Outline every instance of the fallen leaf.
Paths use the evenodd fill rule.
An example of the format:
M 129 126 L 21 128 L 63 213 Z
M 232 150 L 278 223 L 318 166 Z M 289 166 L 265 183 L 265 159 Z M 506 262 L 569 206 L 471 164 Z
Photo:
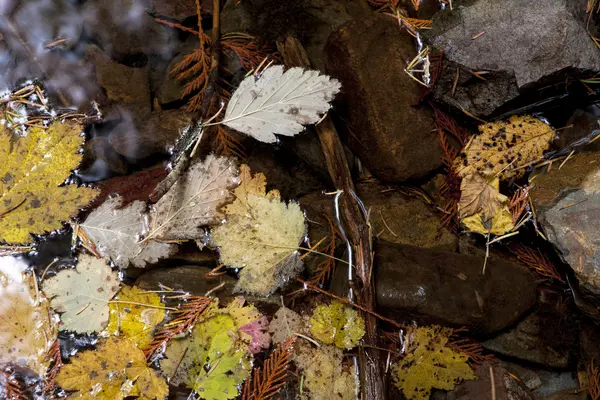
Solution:
M 148 218 L 146 214 L 146 203 L 141 201 L 134 201 L 125 207 L 121 208 L 122 200 L 120 195 L 109 199 L 89 214 L 85 221 L 78 226 L 84 230 L 88 237 L 94 243 L 99 254 L 111 260 L 120 267 L 125 268 L 131 264 L 136 267 L 142 268 L 147 264 L 156 262 L 160 259 L 165 258 L 177 251 L 177 246 L 173 244 L 150 241 L 140 244 L 140 240 L 149 230 Z
M 78 152 L 84 140 L 82 126 L 71 120 L 63 122 L 55 121 L 47 128 L 29 127 L 23 136 L 16 134 L 3 122 L 0 126 L 0 206 L 0 240 L 9 243 L 25 243 L 33 241 L 29 234 L 43 234 L 50 231 L 62 228 L 61 221 L 66 221 L 78 213 L 79 209 L 86 206 L 98 193 L 95 189 L 73 185 L 61 185 L 78 165 L 83 157 Z
M 148 293 L 135 286 L 132 287 L 126 286 L 120 290 L 115 298 L 120 303 L 109 303 L 110 312 L 109 323 L 105 331 L 108 335 L 116 335 L 124 337 L 132 341 L 141 349 L 146 349 L 153 339 L 152 330 L 165 318 L 165 310 L 160 298 L 156 293 Z
M 432 389 L 452 390 L 460 380 L 469 380 L 476 379 L 476 375 L 468 364 L 468 356 L 445 346 L 453 329 L 434 326 L 414 328 L 404 357 L 392 365 L 392 376 L 394 384 L 402 391 L 408 400 L 428 400 Z
M 43 284 L 43 291 L 51 300 L 51 305 L 53 309 L 61 314 L 61 330 L 67 330 L 82 333 L 98 332 L 103 330 L 109 320 L 109 300 L 118 292 L 120 283 L 117 272 L 113 270 L 106 264 L 105 260 L 86 255 L 82 255 L 79 260 L 76 269 L 65 269 L 60 271 L 53 277 L 46 279 Z
M 479 173 L 488 179 L 498 176 L 500 180 L 522 176 L 525 171 L 523 167 L 539 159 L 555 136 L 555 131 L 548 125 L 536 118 L 526 115 L 524 116 L 513 116 L 506 122 L 501 121 L 493 123 L 486 123 L 479 126 L 480 133 L 469 142 L 455 161 L 455 169 L 460 178 Z
M 303 266 L 296 249 L 304 238 L 305 232 L 304 214 L 297 203 L 292 201 L 287 204 L 281 201 L 278 191 L 267 192 L 253 180 L 249 181 L 243 180 L 234 192 L 237 200 L 225 207 L 225 221 L 220 225 L 212 229 L 211 243 L 219 248 L 221 262 L 229 267 L 242 268 L 236 291 L 266 296 L 281 286 L 300 272 Z M 246 180 L 250 173 L 244 170 L 248 166 L 241 166 L 241 178 Z M 245 187 L 246 182 L 250 182 L 250 187 Z
M 305 327 L 306 323 L 300 315 L 294 311 L 284 306 L 281 306 L 274 315 L 269 325 L 269 331 L 272 337 L 273 343 L 280 343 L 284 342 L 289 338 L 293 336 L 297 333 L 304 334 L 305 332 Z
M 309 321 L 310 327 L 310 331 L 314 338 L 325 344 L 333 344 L 339 348 L 350 349 L 356 346 L 365 333 L 365 326 L 364 321 L 357 311 L 346 305 L 336 300 L 329 305 L 320 305 L 315 308 Z
M 44 296 L 36 291 L 36 278 L 33 274 L 24 272 L 27 266 L 21 259 L 8 256 L 0 257 L 0 365 L 9 363 L 29 369 L 39 376 L 45 375 L 49 362 L 47 355 L 56 339 L 58 331 L 56 321 L 52 315 L 49 303 Z
M 265 315 L 260 317 L 260 318 L 247 324 L 240 327 L 239 331 L 249 336 L 250 336 L 249 351 L 253 354 L 257 354 L 269 348 L 271 343 L 270 336 L 268 332 L 269 323 Z
M 133 342 L 115 337 L 111 337 L 100 342 L 96 350 L 85 350 L 70 358 L 70 363 L 63 366 L 55 381 L 65 390 L 77 391 L 68 398 L 76 398 L 106 400 L 121 400 L 128 396 L 140 396 L 146 399 L 152 399 L 163 400 L 168 394 L 168 387 L 166 382 L 160 377 L 156 371 L 146 365 L 146 361 L 143 351 L 137 348 Z
M 222 123 L 229 127 L 251 136 L 257 140 L 267 143 L 274 143 L 277 139 L 274 133 L 288 136 L 293 136 L 301 132 L 305 125 L 316 123 L 330 107 L 330 103 L 339 91 L 341 86 L 339 82 L 314 70 L 307 70 L 297 67 L 288 69 L 284 74 L 284 66 L 277 65 L 264 69 L 259 75 L 258 79 L 252 75 L 243 80 L 236 91 L 232 95 L 227 107 Z

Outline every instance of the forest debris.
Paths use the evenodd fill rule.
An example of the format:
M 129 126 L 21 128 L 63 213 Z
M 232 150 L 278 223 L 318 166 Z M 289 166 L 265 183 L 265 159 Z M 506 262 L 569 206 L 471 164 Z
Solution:
M 555 265 L 550 260 L 539 248 L 535 249 L 521 245 L 516 245 L 509 250 L 514 254 L 515 254 L 520 261 L 540 275 L 548 278 L 555 279 L 561 282 L 566 283 L 563 277 L 558 272 Z
M 281 343 L 291 337 L 295 336 L 296 333 L 301 333 L 305 332 L 305 327 L 306 323 L 300 315 L 294 311 L 282 305 L 273 316 L 268 329 L 272 336 L 273 343 Z
M 310 327 L 310 331 L 314 338 L 325 344 L 333 344 L 338 347 L 344 349 L 350 349 L 356 346 L 365 333 L 365 326 L 364 321 L 359 315 L 357 311 L 342 303 L 334 300 L 330 305 L 320 305 L 315 308 L 309 321 Z

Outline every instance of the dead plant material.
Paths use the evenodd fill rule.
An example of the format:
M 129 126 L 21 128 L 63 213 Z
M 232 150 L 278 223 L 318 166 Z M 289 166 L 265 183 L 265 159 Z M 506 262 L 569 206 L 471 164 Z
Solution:
M 222 276 L 226 274 L 226 270 L 225 272 L 226 266 L 223 264 L 221 264 L 216 267 L 207 273 L 202 276 L 202 278 L 207 279 L 214 279 Z
M 44 385 L 41 390 L 43 393 L 52 392 L 56 387 L 55 379 L 63 365 L 62 361 L 62 357 L 60 347 L 60 341 L 61 340 L 57 339 L 52 346 L 48 353 L 48 358 L 51 363 L 51 368 L 47 372 L 44 381 Z
M 563 283 L 566 283 L 564 279 L 558 272 L 555 266 L 540 249 L 534 249 L 521 245 L 515 245 L 509 250 L 516 255 L 519 260 L 529 268 L 530 268 L 540 275 L 548 278 L 555 279 Z
M 232 32 L 222 35 L 221 44 L 224 50 L 230 51 L 236 54 L 239 59 L 243 69 L 249 71 L 256 69 L 266 57 L 274 60 L 278 59 L 277 54 L 272 47 L 265 45 L 261 45 L 257 39 L 254 36 L 243 33 Z
M 531 186 L 524 186 L 526 187 L 521 187 L 516 190 L 513 195 L 509 202 L 508 207 L 512 215 L 513 225 L 517 226 L 518 222 L 520 221 L 527 209 L 529 202 L 529 197 Z
M 172 312 L 172 319 L 158 328 L 154 336 L 154 340 L 144 352 L 147 360 L 150 361 L 164 349 L 168 341 L 172 338 L 178 335 L 184 334 L 190 331 L 195 325 L 203 311 L 210 305 L 213 299 L 203 296 L 177 295 L 175 296 L 168 296 L 166 300 L 178 300 L 182 301 L 177 310 Z
M 450 336 L 447 345 L 449 347 L 456 351 L 463 353 L 469 357 L 469 363 L 473 366 L 479 366 L 486 362 L 491 363 L 496 363 L 496 360 L 493 354 L 484 354 L 484 350 L 481 344 L 472 339 L 468 338 L 462 337 L 462 333 L 466 332 L 466 328 L 460 328 L 454 330 Z
M 270 400 L 275 398 L 285 384 L 291 360 L 291 357 L 296 336 L 292 336 L 284 342 L 279 344 L 276 349 L 265 362 L 262 368 L 255 368 L 251 376 L 244 384 L 242 396 L 242 400 Z
M 341 234 L 335 226 L 329 216 L 325 215 L 329 225 L 330 233 L 329 239 L 323 253 L 324 253 L 330 256 L 325 258 L 323 261 L 317 265 L 316 271 L 313 277 L 308 281 L 312 284 L 321 287 L 325 286 L 330 280 L 335 269 L 336 263 L 335 257 L 336 239 L 341 238 Z
M 0 371 L 0 381 L 3 388 L 4 395 L 7 400 L 25 400 L 29 398 L 27 395 L 26 390 L 23 383 L 17 379 L 13 370 L 10 366 L 1 370 Z
M 217 154 L 226 155 L 230 155 L 241 159 L 245 157 L 245 149 L 238 139 L 233 136 L 226 128 L 219 124 L 219 125 L 214 126 L 215 150 Z
M 600 400 L 600 368 L 598 368 L 594 359 L 592 359 L 588 364 L 586 370 L 588 381 L 588 392 L 592 400 Z

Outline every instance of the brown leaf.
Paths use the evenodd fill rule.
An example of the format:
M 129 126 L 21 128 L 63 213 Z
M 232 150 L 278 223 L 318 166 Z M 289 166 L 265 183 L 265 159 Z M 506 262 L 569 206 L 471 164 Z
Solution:
M 484 177 L 479 174 L 472 174 L 465 177 L 461 183 L 461 196 L 459 204 L 459 210 L 461 219 L 479 213 L 485 218 L 490 218 L 497 214 L 498 210 L 507 204 L 508 198 L 499 192 L 499 180 L 496 178 L 488 182 Z

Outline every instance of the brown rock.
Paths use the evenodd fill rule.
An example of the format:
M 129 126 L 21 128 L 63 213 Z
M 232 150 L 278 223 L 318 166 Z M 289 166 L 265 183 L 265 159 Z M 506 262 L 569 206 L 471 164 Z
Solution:
M 503 367 L 496 365 L 491 366 L 487 363 L 476 367 L 475 372 L 478 378 L 475 380 L 469 380 L 457 385 L 455 389 L 446 395 L 446 400 L 493 400 L 532 400 L 535 398 L 524 385 L 517 380 Z M 491 373 L 494 377 L 494 385 L 493 389 L 495 396 L 492 396 L 492 386 Z
M 196 0 L 152 0 L 150 9 L 158 15 L 167 17 L 181 21 L 188 17 L 197 16 L 196 7 Z M 201 14 L 212 14 L 213 6 L 213 0 L 201 0 Z
M 349 146 L 358 155 L 370 171 L 381 180 L 397 182 L 422 177 L 441 166 L 440 156 L 441 150 L 436 136 L 431 111 L 413 106 L 422 95 L 422 89 L 403 71 L 407 60 L 411 60 L 416 54 L 414 39 L 398 26 L 397 22 L 387 16 L 375 15 L 367 19 L 351 21 L 332 33 L 325 47 L 327 72 L 342 83 L 342 97 L 347 107 L 347 119 L 349 123 Z

